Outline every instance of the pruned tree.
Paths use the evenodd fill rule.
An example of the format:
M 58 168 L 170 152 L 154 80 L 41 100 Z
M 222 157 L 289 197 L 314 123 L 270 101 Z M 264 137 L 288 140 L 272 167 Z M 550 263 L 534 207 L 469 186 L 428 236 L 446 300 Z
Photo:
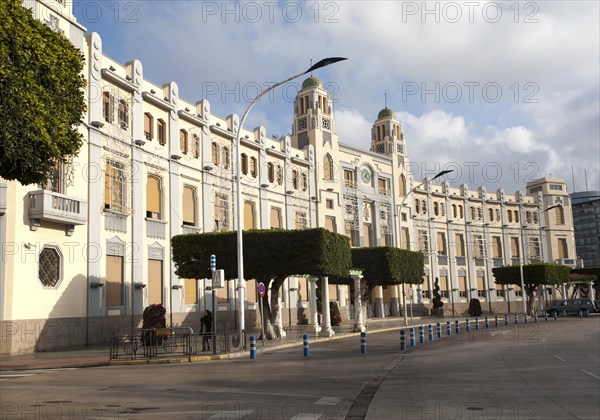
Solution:
M 567 266 L 548 263 L 533 264 L 523 265 L 523 281 L 528 302 L 527 313 L 531 312 L 533 303 L 533 294 L 537 289 L 539 285 L 559 285 L 568 282 L 571 269 Z M 496 267 L 492 269 L 496 284 L 521 286 L 520 266 L 516 265 L 510 265 L 512 266 Z
M 83 55 L 66 37 L 33 18 L 31 10 L 22 6 L 22 0 L 2 0 L 0 4 L 0 118 L 0 177 L 9 180 L 17 180 L 23 184 L 44 183 L 56 164 L 78 154 L 82 144 L 82 135 L 77 130 L 86 109 L 84 95 L 86 84 L 82 72 L 84 65 Z
M 304 230 L 252 230 L 243 232 L 244 250 L 244 276 L 264 283 L 268 290 L 270 285 L 270 301 L 267 293 L 263 298 L 265 338 L 270 339 L 281 336 L 281 323 L 278 317 L 280 313 L 279 295 L 281 286 L 288 276 L 304 274 L 317 277 L 330 276 L 347 276 L 351 263 L 350 247 L 346 237 L 319 228 Z M 217 255 L 219 268 L 224 269 L 226 279 L 237 279 L 236 231 L 215 233 L 179 235 L 172 238 L 173 259 L 177 267 L 176 272 L 181 278 L 210 278 L 209 261 L 211 253 Z

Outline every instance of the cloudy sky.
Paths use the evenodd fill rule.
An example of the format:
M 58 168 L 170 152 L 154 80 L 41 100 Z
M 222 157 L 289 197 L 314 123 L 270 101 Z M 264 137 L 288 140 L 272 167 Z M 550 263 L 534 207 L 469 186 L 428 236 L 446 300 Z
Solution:
M 142 1 L 76 1 L 73 7 L 79 22 L 102 36 L 104 52 L 121 63 L 137 58 L 143 63 L 145 77 L 156 83 L 177 82 L 182 98 L 193 102 L 206 97 L 217 115 L 241 114 L 259 89 L 310 67 L 310 61 L 337 55 L 349 60 L 315 72 L 333 97 L 337 132 L 343 142 L 369 149 L 370 127 L 384 104 L 384 96 L 403 126 L 415 177 L 419 179 L 443 169 L 455 170 L 447 179 L 455 186 L 465 183 L 474 188 L 484 184 L 489 192 L 503 187 L 510 193 L 524 188 L 526 181 L 548 175 L 564 178 L 573 191 L 572 170 L 573 166 L 576 192 L 585 190 L 584 169 L 590 190 L 600 190 L 600 88 L 599 1 L 460 2 L 340 1 L 247 1 L 243 2 L 146 0 Z M 291 132 L 292 102 L 302 78 L 262 100 L 252 113 L 245 128 L 264 124 L 270 134 L 283 135 Z

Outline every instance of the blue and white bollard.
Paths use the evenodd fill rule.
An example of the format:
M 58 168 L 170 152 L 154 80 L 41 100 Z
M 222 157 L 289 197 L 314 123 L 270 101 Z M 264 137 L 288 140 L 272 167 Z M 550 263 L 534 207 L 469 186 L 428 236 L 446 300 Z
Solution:
M 547 321 L 548 321 L 548 315 L 546 311 L 544 311 L 543 314 L 544 320 Z
M 438 322 L 436 325 L 437 329 L 437 338 L 440 339 L 442 338 L 442 334 L 441 323 Z
M 586 308 L 586 317 L 589 318 L 590 318 L 590 313 L 589 309 Z
M 534 313 L 534 323 L 537 323 L 538 322 L 538 318 L 537 313 L 538 312 Z
M 432 324 L 428 324 L 428 337 L 430 342 L 433 341 L 434 337 L 433 329 L 433 325 Z
M 362 332 L 360 333 L 361 341 L 361 353 L 365 353 L 367 352 L 366 339 L 366 332 Z
M 410 327 L 409 331 L 410 335 L 410 346 L 412 347 L 416 347 L 415 329 L 414 327 Z
M 489 327 L 489 320 L 487 316 L 486 315 L 484 319 L 485 321 L 485 328 L 488 329 Z
M 495 315 L 495 327 L 499 327 L 499 320 L 497 315 Z
M 583 317 L 583 310 L 580 309 L 578 313 L 579 318 L 582 319 Z
M 508 326 L 509 324 L 509 319 L 508 314 L 505 314 L 504 318 L 505 320 L 505 326 Z
M 250 336 L 250 359 L 256 359 L 256 337 L 254 336 Z
M 475 329 L 478 330 L 480 329 L 480 324 L 479 319 L 477 316 L 475 319 Z
M 304 357 L 308 357 L 310 355 L 309 348 L 309 335 L 307 334 L 303 334 L 303 351 Z
M 468 319 L 466 319 L 465 326 L 465 330 L 468 332 L 470 332 L 470 320 Z
M 518 314 L 515 314 L 514 318 L 514 322 L 515 324 L 519 324 L 519 321 Z
M 424 330 L 424 326 L 420 325 L 422 326 L 419 326 L 419 343 L 424 343 L 425 341 Z
M 401 330 L 400 331 L 400 348 L 402 351 L 406 351 L 406 333 L 404 329 L 403 329 Z
M 451 321 L 447 321 L 446 323 L 447 329 L 447 337 L 450 337 L 452 334 Z
M 555 322 L 558 318 L 558 315 L 556 311 L 553 312 L 554 316 L 554 317 Z
M 528 324 L 529 317 L 527 313 L 525 313 L 524 316 L 524 323 L 527 324 Z
M 455 332 L 456 334 L 460 334 L 460 324 L 458 320 L 456 320 L 455 323 Z

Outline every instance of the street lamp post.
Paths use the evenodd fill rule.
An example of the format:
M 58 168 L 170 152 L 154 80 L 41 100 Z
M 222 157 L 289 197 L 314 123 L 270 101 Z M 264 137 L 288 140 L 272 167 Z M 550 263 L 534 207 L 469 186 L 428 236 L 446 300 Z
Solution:
M 402 208 L 405 202 L 409 195 L 426 182 L 424 181 L 414 187 L 407 193 L 404 196 L 400 204 L 399 209 L 398 219 L 399 233 L 399 248 L 403 247 L 402 246 Z M 406 302 L 404 288 L 403 284 L 403 303 L 404 307 L 403 310 L 404 322 L 404 326 L 408 325 L 406 306 Z M 449 173 L 453 172 L 453 170 L 443 170 L 434 176 L 430 181 L 432 181 L 440 177 Z
M 237 244 L 238 276 L 237 287 L 239 303 L 238 307 L 240 323 L 240 339 L 245 331 L 245 320 L 244 316 L 245 304 L 245 285 L 244 274 L 243 251 L 242 220 L 241 173 L 241 144 L 240 142 L 242 129 L 245 121 L 249 113 L 256 103 L 266 94 L 276 88 L 290 81 L 315 70 L 347 59 L 340 57 L 332 57 L 323 59 L 311 66 L 308 70 L 304 71 L 272 85 L 259 93 L 249 105 L 243 114 L 236 134 L 236 196 L 236 202 Z
M 520 247 L 519 267 L 520 273 L 520 279 L 522 296 L 523 306 L 523 313 L 527 315 L 527 294 L 525 290 L 524 282 L 523 265 L 524 254 L 523 233 L 523 229 L 526 225 L 521 227 L 520 232 L 521 230 Z M 559 204 L 555 204 L 538 213 L 540 215 L 550 210 L 562 206 Z M 541 222 L 541 216 L 540 219 Z

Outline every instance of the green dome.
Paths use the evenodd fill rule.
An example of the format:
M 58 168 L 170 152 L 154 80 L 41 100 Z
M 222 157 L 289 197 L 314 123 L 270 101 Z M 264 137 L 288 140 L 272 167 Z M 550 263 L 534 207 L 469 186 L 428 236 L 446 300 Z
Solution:
M 393 118 L 395 118 L 395 114 L 392 109 L 390 109 L 386 107 L 380 111 L 378 115 L 378 119 L 390 117 Z
M 302 89 L 313 87 L 317 87 L 321 88 L 322 87 L 322 83 L 318 78 L 314 77 L 311 77 L 307 79 L 302 83 Z

